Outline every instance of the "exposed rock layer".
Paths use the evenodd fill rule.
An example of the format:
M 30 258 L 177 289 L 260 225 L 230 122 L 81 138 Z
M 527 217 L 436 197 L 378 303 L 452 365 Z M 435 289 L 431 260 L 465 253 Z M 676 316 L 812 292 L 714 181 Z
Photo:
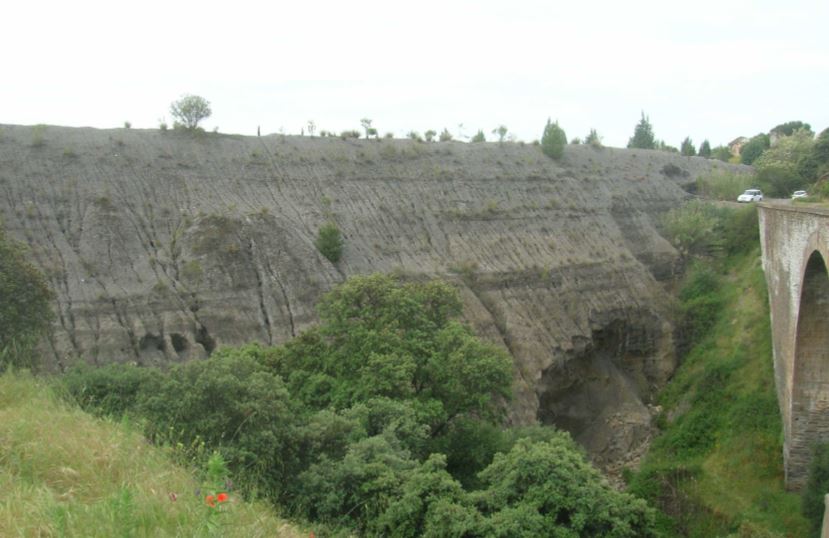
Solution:
M 509 409 L 513 423 L 540 421 L 569 429 L 599 463 L 618 461 L 650 435 L 649 400 L 675 368 L 668 298 L 659 281 L 672 277 L 678 254 L 657 231 L 658 215 L 688 198 L 681 186 L 722 163 L 659 152 L 569 146 L 561 163 L 546 158 L 537 146 L 518 144 L 419 143 L 399 140 L 367 141 L 271 136 L 261 138 L 118 129 L 108 130 L 3 126 L 0 138 L 0 210 L 10 234 L 26 242 L 56 291 L 57 322 L 49 344 L 52 366 L 62 368 L 74 361 L 158 363 L 203 357 L 217 346 L 256 341 L 275 344 L 287 340 L 315 322 L 314 305 L 322 293 L 351 274 L 396 270 L 414 277 L 443 277 L 459 284 L 468 320 L 481 335 L 507 348 L 516 361 L 515 398 Z M 313 245 L 318 228 L 328 220 L 337 223 L 345 237 L 344 257 L 335 267 Z

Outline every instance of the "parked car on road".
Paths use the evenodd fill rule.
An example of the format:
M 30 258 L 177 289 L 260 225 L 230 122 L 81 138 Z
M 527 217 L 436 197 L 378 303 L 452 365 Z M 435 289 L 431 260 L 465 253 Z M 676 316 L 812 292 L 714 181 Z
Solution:
M 737 201 L 740 202 L 758 202 L 763 200 L 763 195 L 760 189 L 748 189 L 742 194 L 738 196 Z
M 793 192 L 792 199 L 803 198 L 808 196 L 807 192 L 803 190 L 798 190 L 798 191 Z

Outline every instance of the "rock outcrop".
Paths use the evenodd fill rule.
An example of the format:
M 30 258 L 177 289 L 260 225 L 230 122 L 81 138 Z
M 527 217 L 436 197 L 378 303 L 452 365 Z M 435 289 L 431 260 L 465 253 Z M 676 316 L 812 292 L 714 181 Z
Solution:
M 571 431 L 601 465 L 618 461 L 646 441 L 651 432 L 648 402 L 676 367 L 668 296 L 663 285 L 675 272 L 677 253 L 657 230 L 659 215 L 689 197 L 682 186 L 723 163 L 653 151 L 568 146 L 560 163 L 546 158 L 537 146 L 520 144 L 419 143 L 407 140 L 377 141 L 278 136 L 254 137 L 118 129 L 112 130 L 3 126 L 0 137 L 0 212 L 9 233 L 26 243 L 56 292 L 56 323 L 48 344 L 51 367 L 64 368 L 74 361 L 160 363 L 202 358 L 218 346 L 258 341 L 277 345 L 315 323 L 314 305 L 322 293 L 351 274 L 394 271 L 413 278 L 440 277 L 457 283 L 464 298 L 466 319 L 481 335 L 507 348 L 515 360 L 514 398 L 508 415 L 513 423 L 551 423 Z M 334 221 L 345 237 L 344 257 L 335 266 L 313 246 L 320 225 Z

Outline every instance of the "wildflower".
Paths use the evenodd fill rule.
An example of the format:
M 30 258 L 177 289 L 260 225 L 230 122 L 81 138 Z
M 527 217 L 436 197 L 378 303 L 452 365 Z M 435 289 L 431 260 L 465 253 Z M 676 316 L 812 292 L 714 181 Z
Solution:
M 173 492 L 170 492 L 169 495 L 171 502 L 175 502 L 177 499 L 177 494 Z
M 217 502 L 222 503 L 227 501 L 229 497 L 227 493 L 221 492 L 223 493 L 218 493 L 216 497 Z
M 206 504 L 211 507 L 215 507 L 216 506 L 215 499 L 214 495 L 206 495 L 205 500 Z

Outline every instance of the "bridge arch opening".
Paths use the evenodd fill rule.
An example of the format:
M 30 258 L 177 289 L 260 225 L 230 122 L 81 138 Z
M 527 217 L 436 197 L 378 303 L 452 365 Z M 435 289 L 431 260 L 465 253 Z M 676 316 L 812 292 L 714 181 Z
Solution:
M 796 487 L 804 485 L 814 443 L 829 441 L 829 278 L 826 262 L 820 252 L 814 250 L 808 259 L 802 283 L 795 347 L 795 366 L 792 393 L 792 422 L 787 481 L 790 485 Z

